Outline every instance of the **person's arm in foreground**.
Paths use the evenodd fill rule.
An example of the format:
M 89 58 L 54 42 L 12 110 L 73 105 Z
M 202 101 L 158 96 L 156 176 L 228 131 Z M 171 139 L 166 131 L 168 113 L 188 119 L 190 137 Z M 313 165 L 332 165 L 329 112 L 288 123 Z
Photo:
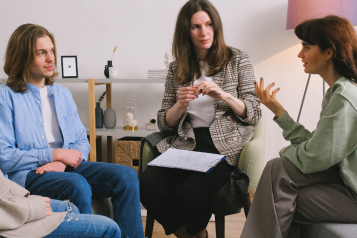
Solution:
M 23 188 L 15 183 L 10 181 L 4 177 L 0 170 L 0 230 L 10 230 L 15 229 L 21 226 L 26 223 L 38 220 L 50 215 L 52 212 L 50 208 L 50 199 L 45 197 L 37 196 L 28 196 L 28 191 Z
M 354 122 L 350 121 L 357 116 L 351 116 L 351 112 L 355 111 L 349 101 L 340 94 L 334 94 L 319 121 L 316 130 L 311 134 L 298 123 L 294 122 L 276 99 L 275 94 L 280 89 L 275 89 L 270 96 L 269 91 L 273 85 L 269 85 L 266 90 L 260 90 L 256 84 L 256 89 L 258 89 L 262 98 L 262 103 L 268 107 L 278 118 L 275 120 L 283 130 L 283 135 L 285 139 L 291 141 L 291 145 L 284 148 L 280 151 L 280 156 L 287 158 L 304 173 L 311 173 L 325 170 L 338 163 L 345 158 L 354 150 L 357 143 L 357 138 L 354 130 L 351 130 L 351 126 L 346 126 L 347 121 L 353 124 L 357 124 L 357 118 Z M 265 86 L 263 81 L 260 86 L 262 88 Z
M 281 104 L 277 101 L 276 96 L 277 92 L 280 91 L 280 88 L 274 89 L 270 95 L 271 88 L 276 85 L 273 83 L 269 84 L 267 88 L 264 91 L 264 80 L 262 77 L 258 83 L 259 84 L 255 84 L 256 93 L 260 100 L 262 104 L 263 104 L 270 110 L 275 114 L 275 120 L 282 116 L 284 113 L 284 116 L 290 117 Z M 287 131 L 283 131 L 283 135 L 285 139 L 290 141 L 293 144 L 299 144 L 306 141 L 312 137 L 313 133 L 306 129 L 300 124 L 295 121 L 290 130 Z

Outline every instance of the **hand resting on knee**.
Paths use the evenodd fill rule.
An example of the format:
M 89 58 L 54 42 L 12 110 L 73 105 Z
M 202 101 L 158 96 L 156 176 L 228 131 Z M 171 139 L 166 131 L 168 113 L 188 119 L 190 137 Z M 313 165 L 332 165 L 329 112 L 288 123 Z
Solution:
M 54 163 L 55 161 L 59 161 L 70 167 L 72 167 L 75 169 L 78 167 L 81 162 L 82 158 L 81 156 L 81 152 L 71 149 L 64 149 L 58 148 L 60 149 L 54 149 L 52 153 Z

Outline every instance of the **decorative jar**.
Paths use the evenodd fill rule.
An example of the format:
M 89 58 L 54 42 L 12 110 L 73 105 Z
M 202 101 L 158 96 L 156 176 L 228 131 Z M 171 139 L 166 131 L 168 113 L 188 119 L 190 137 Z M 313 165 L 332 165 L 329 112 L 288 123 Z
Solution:
M 145 125 L 146 130 L 155 130 L 155 124 L 151 123 L 146 123 L 146 127 Z
M 138 125 L 137 118 L 137 111 L 135 103 L 131 102 L 128 102 L 125 106 L 125 112 L 124 117 L 125 115 L 124 122 L 125 120 L 124 130 L 138 130 L 138 128 L 137 123 Z
M 107 77 L 105 78 L 109 78 L 109 68 L 112 67 L 113 67 L 112 62 L 112 60 L 108 60 L 108 62 L 106 66 L 105 64 L 104 75 Z
M 117 79 L 119 74 L 118 72 L 118 68 L 116 67 L 109 67 L 109 78 Z

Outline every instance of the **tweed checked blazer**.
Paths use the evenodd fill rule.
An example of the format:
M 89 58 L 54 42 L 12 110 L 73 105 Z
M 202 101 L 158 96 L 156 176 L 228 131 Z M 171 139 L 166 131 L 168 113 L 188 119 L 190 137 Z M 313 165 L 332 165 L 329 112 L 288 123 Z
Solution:
M 245 144 L 250 141 L 254 133 L 254 126 L 259 120 L 261 116 L 260 102 L 255 93 L 254 82 L 255 81 L 253 69 L 248 55 L 245 51 L 241 51 L 237 49 L 231 48 L 234 54 L 233 58 L 220 72 L 213 76 L 213 81 L 224 91 L 243 101 L 247 110 L 247 118 L 242 118 L 236 114 L 226 102 L 216 99 L 214 100 L 215 116 L 209 127 L 210 133 L 213 141 L 220 154 L 227 156 L 226 160 L 231 165 L 237 166 L 240 154 Z M 193 81 L 179 86 L 175 81 L 177 70 L 177 65 L 175 61 L 170 64 L 165 86 L 165 91 L 161 108 L 158 112 L 158 126 L 161 131 L 171 131 L 172 135 L 164 139 L 157 144 L 157 148 L 160 153 L 164 152 L 169 148 L 173 148 L 187 150 L 192 150 L 196 147 L 195 137 L 192 125 L 188 119 L 187 114 L 187 107 L 180 119 L 178 125 L 172 128 L 168 127 L 165 121 L 166 113 L 178 100 L 178 92 L 181 87 L 188 87 L 193 85 Z

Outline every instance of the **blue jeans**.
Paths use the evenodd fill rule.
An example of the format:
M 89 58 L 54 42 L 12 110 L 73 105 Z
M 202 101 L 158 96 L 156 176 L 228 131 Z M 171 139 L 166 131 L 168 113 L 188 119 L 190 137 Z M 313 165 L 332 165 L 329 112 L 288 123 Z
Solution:
M 75 170 L 63 172 L 47 172 L 41 175 L 37 174 L 33 171 L 28 173 L 26 181 L 25 188 L 30 191 L 32 195 L 38 195 L 50 197 L 52 199 L 65 200 L 69 200 L 76 205 L 82 214 L 91 214 L 91 197 L 107 198 L 111 197 L 113 208 L 113 213 L 114 219 L 120 227 L 123 237 L 132 238 L 144 238 L 141 213 L 139 190 L 139 183 L 136 171 L 133 168 L 116 164 L 96 162 L 82 162 Z
M 79 214 L 78 208 L 74 205 L 67 201 L 51 200 L 51 208 L 53 212 L 62 212 L 66 211 L 69 212 L 65 217 L 62 223 L 52 232 L 45 237 L 68 237 L 81 238 L 85 237 L 92 238 L 97 238 L 101 237 L 106 238 L 121 238 L 121 234 L 120 230 L 118 226 L 114 221 L 109 218 L 102 216 L 97 215 L 93 215 Z

